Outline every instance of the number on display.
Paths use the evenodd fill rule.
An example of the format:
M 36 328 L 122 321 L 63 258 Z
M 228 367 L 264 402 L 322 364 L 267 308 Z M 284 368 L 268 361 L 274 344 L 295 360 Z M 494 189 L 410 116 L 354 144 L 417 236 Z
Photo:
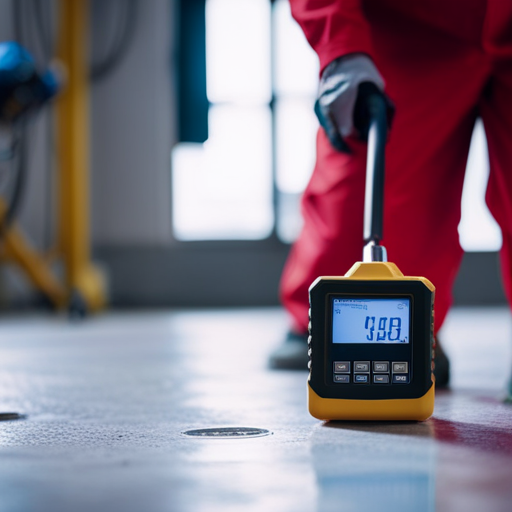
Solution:
M 400 340 L 401 330 L 401 318 L 397 317 L 381 317 L 377 318 L 373 316 L 366 316 L 365 327 L 367 331 L 367 340 L 369 341 L 386 342 L 384 341 L 392 342 Z M 377 325 L 377 331 L 375 334 L 376 328 Z

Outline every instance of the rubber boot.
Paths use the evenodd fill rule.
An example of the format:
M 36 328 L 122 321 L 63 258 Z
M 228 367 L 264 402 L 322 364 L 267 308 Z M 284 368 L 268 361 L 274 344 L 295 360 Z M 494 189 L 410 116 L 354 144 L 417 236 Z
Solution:
M 436 381 L 436 388 L 440 389 L 448 387 L 450 378 L 450 364 L 449 360 L 441 346 L 438 339 L 436 339 L 435 344 L 434 370 L 434 374 Z
M 309 359 L 308 354 L 307 339 L 309 337 L 305 334 L 301 334 L 289 331 L 283 343 L 269 355 L 269 367 L 273 369 L 298 370 L 307 370 Z

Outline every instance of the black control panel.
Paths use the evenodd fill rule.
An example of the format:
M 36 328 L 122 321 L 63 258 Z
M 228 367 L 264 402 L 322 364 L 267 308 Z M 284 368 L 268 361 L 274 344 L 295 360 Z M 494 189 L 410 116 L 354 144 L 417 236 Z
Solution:
M 333 382 L 339 384 L 354 384 L 359 385 L 363 384 L 382 385 L 401 385 L 410 383 L 410 361 L 335 361 L 333 364 Z

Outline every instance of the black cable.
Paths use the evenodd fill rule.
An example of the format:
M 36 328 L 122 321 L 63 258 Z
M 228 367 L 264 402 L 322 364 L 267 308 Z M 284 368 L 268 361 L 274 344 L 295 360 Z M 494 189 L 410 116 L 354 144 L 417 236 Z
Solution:
M 0 237 L 2 239 L 17 214 L 21 203 L 26 181 L 28 156 L 27 151 L 28 142 L 27 139 L 28 136 L 24 121 L 10 129 L 14 130 L 13 155 L 12 154 L 13 161 L 17 156 L 17 165 L 15 165 L 15 170 L 10 201 L 6 201 L 6 210 L 0 220 Z M 13 14 L 13 24 L 15 28 L 15 39 L 21 44 L 23 44 L 24 36 L 23 9 L 27 5 L 21 0 L 13 0 L 12 4 Z
M 23 18 L 22 14 L 23 0 L 12 0 L 11 4 L 12 6 L 13 19 L 14 33 L 14 38 L 18 43 L 23 44 Z
M 34 31 L 28 30 L 30 35 L 34 34 L 41 49 L 43 60 L 46 64 L 53 58 L 54 46 L 51 35 L 51 25 L 48 18 L 44 17 L 42 0 L 32 0 L 29 5 L 26 0 L 12 0 L 13 23 L 15 34 L 15 40 L 24 46 L 28 45 L 28 38 L 26 32 L 27 24 L 30 20 L 31 11 L 35 13 L 33 20 L 35 27 Z M 10 200 L 6 200 L 6 210 L 0 221 L 0 238 L 3 237 L 17 215 L 21 206 L 28 172 L 28 159 L 29 137 L 27 125 L 23 122 L 11 129 L 16 131 L 12 148 L 12 160 L 16 159 Z M 49 146 L 48 151 L 52 151 Z
M 26 126 L 18 126 L 19 132 L 13 145 L 16 153 L 13 158 L 17 158 L 17 164 L 15 168 L 15 177 L 13 182 L 11 198 L 7 205 L 6 211 L 0 220 L 0 238 L 2 238 L 11 225 L 19 210 L 25 186 L 27 170 L 27 137 Z
M 51 12 L 47 5 L 45 10 L 43 5 L 47 4 L 49 3 L 42 0 L 32 0 L 32 8 L 35 14 L 34 18 L 38 40 L 43 52 L 45 63 L 49 63 L 55 52 L 55 45 L 54 38 L 52 37 Z
M 53 128 L 53 104 L 46 105 L 46 116 L 44 120 L 46 139 L 45 143 L 46 149 L 46 177 L 44 194 L 46 198 L 45 202 L 43 228 L 43 243 L 44 247 L 50 247 L 53 222 L 53 161 L 55 150 L 55 144 Z M 56 45 L 52 23 L 51 14 L 51 10 L 46 4 L 46 10 L 44 7 L 45 2 L 42 0 L 32 0 L 32 9 L 35 15 L 34 18 L 38 40 L 43 50 L 45 63 L 50 62 L 55 54 L 55 47 Z
M 47 106 L 46 119 L 46 145 L 47 149 L 46 160 L 46 185 L 44 194 L 46 198 L 46 207 L 44 211 L 44 224 L 43 243 L 46 248 L 51 247 L 52 233 L 55 223 L 54 214 L 54 206 L 53 202 L 55 197 L 54 190 L 55 184 L 54 167 L 53 163 L 55 158 L 56 147 L 55 138 L 55 134 L 53 129 L 54 123 L 54 106 L 51 104 Z
M 4 162 L 8 162 L 13 159 L 17 152 L 17 142 L 18 142 L 14 137 L 12 141 L 9 145 L 8 148 L 1 148 L 0 151 L 0 163 Z
M 27 141 L 28 137 L 26 127 L 22 126 L 20 130 L 20 136 L 18 146 L 18 158 L 17 175 L 13 186 L 13 190 L 10 203 L 3 219 L 3 229 L 8 228 L 18 213 L 25 187 L 28 164 Z
M 125 0 L 117 3 L 125 7 L 120 17 L 122 20 L 117 26 L 111 47 L 104 58 L 100 61 L 91 65 L 91 77 L 94 81 L 102 79 L 113 71 L 123 59 L 126 54 L 135 32 L 136 23 L 138 8 L 138 0 Z
M 46 66 L 53 56 L 55 43 L 52 37 L 51 9 L 48 7 L 48 3 L 42 0 L 12 0 L 11 4 L 12 6 L 14 33 L 14 39 L 23 46 L 31 48 L 31 52 L 39 57 L 36 61 L 41 65 Z

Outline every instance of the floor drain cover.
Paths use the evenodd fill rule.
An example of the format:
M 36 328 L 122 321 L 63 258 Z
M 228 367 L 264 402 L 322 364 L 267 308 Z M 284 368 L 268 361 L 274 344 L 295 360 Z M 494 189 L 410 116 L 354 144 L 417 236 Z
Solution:
M 228 427 L 226 428 L 213 428 L 190 430 L 183 432 L 184 435 L 193 437 L 206 438 L 239 438 L 260 437 L 270 435 L 270 431 L 264 429 L 245 427 Z
M 25 419 L 26 415 L 21 414 L 13 412 L 7 412 L 5 413 L 0 413 L 0 421 L 10 421 L 14 420 Z

